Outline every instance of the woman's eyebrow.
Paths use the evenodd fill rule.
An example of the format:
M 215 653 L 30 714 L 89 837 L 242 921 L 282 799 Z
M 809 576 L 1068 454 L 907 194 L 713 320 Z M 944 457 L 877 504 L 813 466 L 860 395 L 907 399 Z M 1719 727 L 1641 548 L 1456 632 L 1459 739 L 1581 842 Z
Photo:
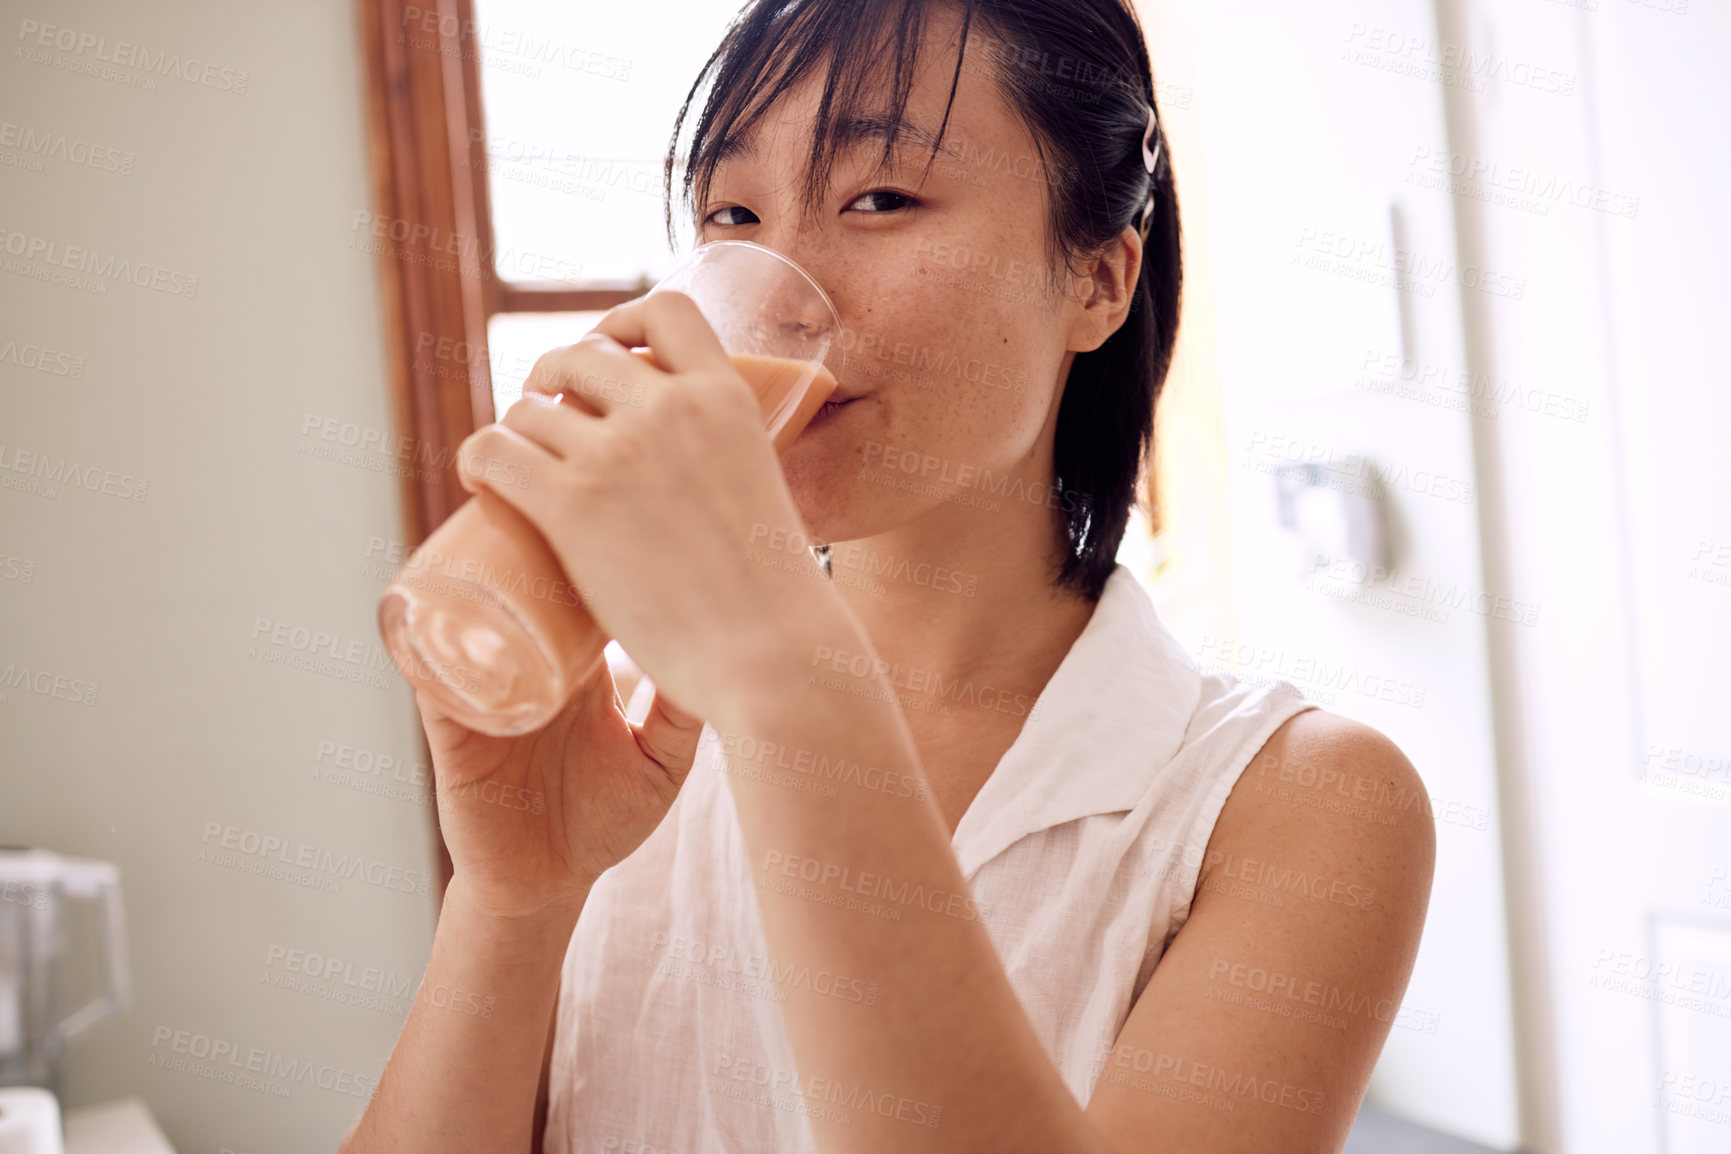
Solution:
M 871 140 L 885 141 L 894 138 L 897 148 L 922 146 L 929 152 L 935 150 L 941 155 L 959 160 L 959 155 L 951 145 L 945 143 L 940 149 L 938 134 L 918 122 L 907 120 L 897 122 L 887 118 L 867 116 L 844 119 L 837 124 L 836 135 L 842 147 L 856 148 Z
M 838 150 L 849 151 L 859 149 L 871 141 L 886 141 L 894 138 L 895 146 L 890 158 L 883 167 L 894 168 L 899 166 L 898 151 L 920 145 L 929 153 L 938 145 L 938 134 L 919 123 L 905 119 L 899 122 L 886 117 L 864 116 L 844 118 L 836 124 L 835 134 Z M 755 155 L 755 146 L 749 138 L 731 137 L 718 142 L 714 148 L 714 163 L 717 168 L 724 162 L 734 159 L 749 159 Z M 948 142 L 936 149 L 939 155 L 955 160 L 960 160 L 960 153 Z

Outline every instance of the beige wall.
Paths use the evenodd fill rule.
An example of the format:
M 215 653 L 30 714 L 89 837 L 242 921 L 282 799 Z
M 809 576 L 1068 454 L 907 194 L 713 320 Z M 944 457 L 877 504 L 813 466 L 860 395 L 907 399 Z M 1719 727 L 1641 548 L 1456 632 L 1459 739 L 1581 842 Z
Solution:
M 389 431 L 374 258 L 347 246 L 355 212 L 369 207 L 357 20 L 349 2 L 130 4 L 89 0 L 0 2 L 0 229 L 9 248 L 0 281 L 0 653 L 0 809 L 0 839 L 119 863 L 130 921 L 134 1008 L 77 1044 L 67 1064 L 67 1106 L 142 1093 L 180 1152 L 329 1150 L 360 1110 L 398 1032 L 431 938 L 433 898 L 409 892 L 431 867 L 424 796 L 412 783 L 419 731 L 410 697 L 379 651 L 373 611 L 385 564 L 370 542 L 400 537 L 395 459 L 369 448 L 350 464 L 303 451 L 341 446 L 303 433 L 309 422 L 349 438 Z M 203 1036 L 307 1077 L 285 1097 L 152 1063 L 172 1054 L 174 1031 Z M 394 1006 L 360 1007 L 291 987 L 290 950 L 337 960 L 352 983 L 395 987 Z M 212 69 L 203 84 L 159 72 L 153 90 L 114 79 L 149 77 L 144 67 L 101 63 L 122 42 Z M 162 267 L 160 289 L 86 274 L 96 286 L 46 282 L 64 260 Z M 399 791 L 395 798 L 325 779 L 345 746 L 402 761 L 353 780 Z M 32 492 L 29 454 L 50 471 L 78 468 L 88 484 Z M 305 856 L 318 887 L 238 868 Z M 274 660 L 306 656 L 295 629 L 329 635 L 319 669 Z M 24 367 L 27 346 L 65 353 L 64 376 Z M 58 696 L 16 684 L 22 669 L 67 677 Z M 39 46 L 32 23 L 71 30 L 70 50 Z M 234 829 L 232 859 L 209 860 L 213 826 Z M 50 139 L 47 156 L 26 152 L 23 132 Z M 76 681 L 96 684 L 94 704 L 74 703 Z M 247 855 L 255 836 L 286 848 Z

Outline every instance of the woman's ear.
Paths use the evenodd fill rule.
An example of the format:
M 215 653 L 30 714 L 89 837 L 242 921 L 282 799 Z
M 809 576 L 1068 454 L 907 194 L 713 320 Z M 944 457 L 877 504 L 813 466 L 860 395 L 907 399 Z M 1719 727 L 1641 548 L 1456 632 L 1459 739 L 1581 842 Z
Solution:
M 1072 300 L 1072 316 L 1066 349 L 1075 352 L 1090 352 L 1100 347 L 1120 326 L 1128 314 L 1139 279 L 1143 246 L 1142 239 L 1135 229 L 1127 227 L 1094 262 L 1087 276 L 1075 282 L 1082 296 Z

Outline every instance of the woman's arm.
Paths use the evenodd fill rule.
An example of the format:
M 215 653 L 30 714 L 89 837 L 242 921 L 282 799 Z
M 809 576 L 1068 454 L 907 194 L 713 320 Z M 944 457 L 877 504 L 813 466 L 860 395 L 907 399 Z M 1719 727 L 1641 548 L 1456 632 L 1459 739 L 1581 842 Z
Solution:
M 548 1025 L 558 993 L 561 963 L 583 901 L 566 902 L 535 915 L 498 916 L 487 912 L 467 897 L 460 877 L 453 880 L 446 893 L 426 974 L 369 1108 L 341 1145 L 340 1154 L 435 1154 L 479 1151 L 530 1154 L 536 1108 L 538 1073 L 544 1061 Z
M 883 677 L 835 678 L 833 653 L 874 657 L 865 631 L 837 600 L 812 598 L 783 604 L 775 646 L 740 683 L 735 699 L 711 718 L 724 751 L 771 955 L 779 968 L 834 976 L 789 990 L 782 1010 L 799 1069 L 748 1071 L 751 1088 L 802 1098 L 820 1149 L 828 1153 L 972 1151 L 1102 1154 L 1109 1149 L 1049 1060 L 1010 984 L 958 865 L 943 821 L 929 794 L 908 726 Z M 856 763 L 860 769 L 836 775 L 837 796 L 790 788 L 756 769 L 757 764 L 811 764 L 819 757 Z M 740 1071 L 718 1068 L 721 1077 L 743 1077 Z M 778 747 L 774 757 L 762 755 L 766 742 Z

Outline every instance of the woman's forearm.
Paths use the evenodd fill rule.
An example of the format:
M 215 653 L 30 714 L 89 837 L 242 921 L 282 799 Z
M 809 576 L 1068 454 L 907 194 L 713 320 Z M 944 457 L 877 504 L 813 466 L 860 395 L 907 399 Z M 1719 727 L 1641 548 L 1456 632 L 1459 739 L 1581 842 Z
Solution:
M 865 656 L 843 666 L 869 670 L 870 643 L 851 615 L 818 608 L 784 634 L 785 649 L 757 667 L 713 724 L 721 738 L 770 951 L 780 969 L 831 975 L 788 992 L 783 1014 L 799 1070 L 752 1071 L 758 1086 L 801 1099 L 825 1154 L 933 1150 L 1099 1152 L 1107 1148 L 1053 1067 L 1018 1001 L 993 945 L 955 857 L 941 814 L 930 798 L 909 727 L 880 675 L 835 677 L 834 652 Z M 814 773 L 765 772 L 776 766 L 823 767 Z M 806 789 L 814 777 L 834 784 L 835 790 Z
M 340 1154 L 440 1154 L 481 1150 L 529 1154 L 539 1072 L 563 958 L 587 890 L 535 916 L 497 916 L 477 907 L 463 888 L 460 874 L 447 889 L 425 977 L 371 1102 L 341 1146 Z

